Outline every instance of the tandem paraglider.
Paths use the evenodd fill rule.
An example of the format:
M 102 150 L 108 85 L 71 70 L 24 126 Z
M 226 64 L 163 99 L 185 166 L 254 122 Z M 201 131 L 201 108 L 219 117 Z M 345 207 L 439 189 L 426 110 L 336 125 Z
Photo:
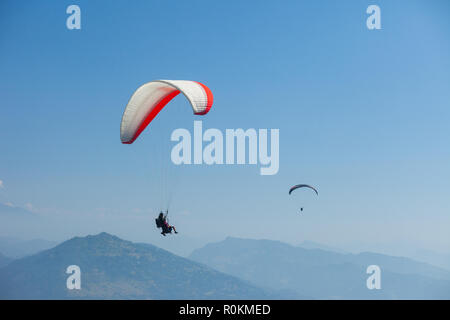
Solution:
M 155 220 L 157 228 L 161 228 L 162 230 L 161 234 L 164 236 L 166 236 L 166 234 L 171 234 L 173 229 L 175 234 L 179 233 L 177 232 L 175 226 L 169 224 L 167 216 L 168 215 L 168 211 L 167 210 L 165 216 L 163 212 L 160 212 L 159 216 Z
M 164 107 L 174 98 L 181 93 L 186 97 L 190 104 L 195 115 L 206 115 L 210 110 L 213 103 L 213 96 L 211 90 L 201 82 L 182 80 L 156 80 L 144 84 L 135 91 L 131 97 L 127 105 L 123 114 L 120 129 L 120 139 L 123 144 L 132 144 L 151 123 Z M 162 205 L 159 216 L 155 219 L 157 228 L 162 228 L 161 235 L 171 234 L 172 230 L 177 233 L 175 226 L 169 225 L 167 217 L 170 200 L 163 197 L 164 189 L 173 189 L 168 187 L 167 169 L 163 167 L 168 165 L 169 157 L 163 157 L 164 152 L 155 152 L 154 156 L 161 155 L 161 168 L 158 169 L 161 176 L 161 185 L 159 189 Z

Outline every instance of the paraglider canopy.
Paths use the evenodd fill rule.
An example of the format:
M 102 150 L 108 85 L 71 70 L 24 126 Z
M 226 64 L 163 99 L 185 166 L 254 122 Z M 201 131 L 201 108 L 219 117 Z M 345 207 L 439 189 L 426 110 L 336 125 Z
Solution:
M 296 185 L 290 188 L 289 192 L 289 196 L 294 190 L 301 188 L 308 188 L 312 189 L 318 196 L 318 191 L 313 187 L 309 185 L 305 184 L 300 184 Z
M 289 192 L 289 196 L 295 190 L 301 188 L 308 188 L 312 190 L 318 195 L 318 190 L 313 187 L 309 185 L 305 184 L 299 184 L 290 188 Z M 303 207 L 301 207 L 300 210 L 300 212 L 303 212 Z
M 188 100 L 195 115 L 204 115 L 208 113 L 213 103 L 213 96 L 211 90 L 206 86 L 201 83 L 195 81 L 179 80 L 156 80 L 147 83 L 138 88 L 131 97 L 127 105 L 122 118 L 120 133 L 122 143 L 129 144 L 133 143 L 142 132 L 151 122 L 162 109 L 176 96 L 181 92 Z

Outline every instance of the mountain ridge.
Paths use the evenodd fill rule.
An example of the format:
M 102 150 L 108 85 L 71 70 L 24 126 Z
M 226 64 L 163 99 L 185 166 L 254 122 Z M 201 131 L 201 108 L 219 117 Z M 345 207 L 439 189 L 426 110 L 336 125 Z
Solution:
M 317 249 L 307 249 L 280 242 L 281 241 L 247 239 L 227 237 L 225 240 L 207 245 L 202 248 L 196 250 L 189 256 L 192 260 L 202 262 L 218 270 L 231 275 L 239 276 L 258 286 L 265 285 L 273 290 L 290 289 L 305 295 L 320 299 L 448 299 L 450 295 L 450 272 L 444 269 L 403 257 L 393 257 L 375 253 L 344 254 Z M 368 265 L 379 265 L 382 271 L 382 290 L 367 290 L 366 281 L 368 277 L 367 270 Z
M 137 244 L 103 232 L 99 234 L 72 238 L 50 249 L 14 261 L 0 269 L 0 298 L 5 299 L 274 299 L 280 297 L 275 293 L 269 292 L 236 277 L 224 274 L 200 263 L 183 258 L 150 244 Z M 81 270 L 81 290 L 67 290 L 66 283 L 68 276 L 65 272 L 69 265 L 78 265 Z

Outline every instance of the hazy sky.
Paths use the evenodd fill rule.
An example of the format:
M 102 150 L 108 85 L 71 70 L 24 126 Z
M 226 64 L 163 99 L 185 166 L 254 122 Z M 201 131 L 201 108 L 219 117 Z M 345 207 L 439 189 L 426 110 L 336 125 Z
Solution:
M 118 136 L 123 109 L 134 90 L 142 84 L 155 79 L 181 79 L 201 81 L 214 93 L 214 105 L 209 115 L 202 117 L 204 129 L 263 128 L 280 129 L 280 170 L 276 176 L 260 176 L 258 166 L 187 166 L 175 168 L 177 179 L 168 180 L 174 190 L 170 219 L 186 237 L 210 240 L 231 236 L 275 239 L 296 243 L 309 239 L 337 246 L 365 248 L 413 246 L 450 251 L 450 23 L 450 3 L 446 1 L 270 1 L 2 1 L 0 5 L 0 151 L 0 202 L 28 209 L 45 223 L 1 224 L 0 234 L 25 238 L 37 237 L 62 240 L 72 236 L 107 231 L 131 240 L 148 241 L 164 246 L 152 220 L 160 206 L 159 174 L 161 149 L 156 146 L 163 140 L 170 149 L 169 133 L 176 128 L 192 129 L 195 118 L 186 99 L 179 95 L 133 145 L 122 145 Z M 382 30 L 368 30 L 366 9 L 372 3 L 381 7 Z M 68 30 L 66 8 L 72 4 L 81 6 L 82 30 Z M 299 183 L 311 183 L 319 189 L 319 197 L 304 191 L 288 197 L 289 186 Z M 301 216 L 298 212 L 300 205 L 306 207 Z

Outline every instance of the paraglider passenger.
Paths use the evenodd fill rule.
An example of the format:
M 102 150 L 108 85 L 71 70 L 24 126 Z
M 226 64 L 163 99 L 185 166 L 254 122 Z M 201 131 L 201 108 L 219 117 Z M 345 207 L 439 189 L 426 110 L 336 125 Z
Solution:
M 161 234 L 164 236 L 168 233 L 172 233 L 172 228 L 174 231 L 176 235 L 178 232 L 176 230 L 175 226 L 171 225 L 168 223 L 166 218 L 168 213 L 167 212 L 165 216 L 162 211 L 160 213 L 156 221 L 157 228 L 162 228 L 162 230 Z

